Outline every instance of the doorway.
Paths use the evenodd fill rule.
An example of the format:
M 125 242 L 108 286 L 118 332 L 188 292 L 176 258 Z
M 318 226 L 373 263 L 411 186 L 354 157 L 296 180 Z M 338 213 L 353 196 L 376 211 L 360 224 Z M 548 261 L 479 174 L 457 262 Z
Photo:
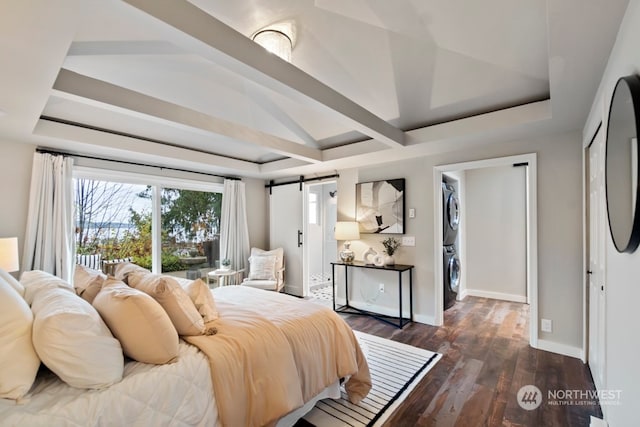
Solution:
M 462 171 L 479 170 L 487 168 L 519 165 L 526 164 L 524 179 L 525 219 L 526 225 L 524 235 L 525 242 L 526 298 L 530 305 L 529 313 L 530 317 L 530 331 L 529 338 L 531 346 L 536 347 L 538 339 L 537 310 L 537 192 L 536 187 L 537 177 L 537 158 L 535 154 L 523 155 L 438 166 L 434 167 L 434 252 L 435 256 L 434 265 L 434 283 L 439 284 L 435 286 L 434 316 L 436 326 L 443 325 L 443 271 L 443 264 L 444 258 L 442 249 L 443 245 L 443 206 L 441 185 L 444 175 L 458 174 Z M 464 251 L 463 249 L 462 264 L 463 283 L 467 282 L 468 277 L 465 272 Z
M 325 298 L 330 295 L 331 275 L 330 263 L 337 259 L 337 243 L 334 237 L 334 231 L 337 218 L 337 183 L 333 181 L 305 185 L 304 204 L 304 291 L 305 296 L 311 295 L 320 298 Z

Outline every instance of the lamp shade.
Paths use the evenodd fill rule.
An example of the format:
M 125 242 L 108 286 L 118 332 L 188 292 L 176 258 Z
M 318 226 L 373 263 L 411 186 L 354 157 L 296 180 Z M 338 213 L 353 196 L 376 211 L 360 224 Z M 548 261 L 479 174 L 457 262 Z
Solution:
M 13 237 L 11 238 L 0 238 L 0 268 L 8 272 L 14 272 L 19 270 L 18 242 L 18 237 Z
M 358 222 L 352 221 L 353 222 L 340 221 L 335 224 L 335 240 L 355 240 L 360 238 L 359 227 Z

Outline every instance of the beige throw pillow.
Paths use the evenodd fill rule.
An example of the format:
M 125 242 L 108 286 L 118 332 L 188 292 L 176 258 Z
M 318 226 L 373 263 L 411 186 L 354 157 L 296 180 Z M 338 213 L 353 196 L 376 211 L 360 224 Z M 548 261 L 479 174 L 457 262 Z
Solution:
M 178 346 L 179 340 L 177 332 L 167 314 L 157 301 L 145 293 L 114 279 L 106 279 L 102 289 L 95 298 L 93 304 L 115 336 L 119 340 L 126 355 L 131 358 L 140 362 L 155 364 L 164 364 L 174 362 L 178 355 Z
M 154 298 L 162 307 L 167 313 L 179 335 L 187 336 L 200 335 L 204 334 L 205 330 L 204 322 L 202 317 L 187 293 L 176 280 L 168 276 L 164 276 L 153 274 L 144 274 L 135 272 L 128 275 L 128 282 L 130 286 L 146 293 Z
M 4 279 L 0 277 L 0 398 L 11 399 L 18 399 L 27 394 L 35 379 L 40 363 L 32 342 L 32 330 L 33 318 L 32 311 L 19 293 Z
M 107 276 L 100 271 L 91 269 L 85 266 L 76 263 L 74 274 L 73 284 L 76 293 L 88 302 L 92 303 L 94 298 L 100 290 Z
M 249 280 L 276 280 L 275 273 L 276 255 L 253 255 L 249 259 L 250 265 Z
M 114 272 L 113 274 L 116 280 L 124 282 L 126 284 L 128 284 L 128 276 L 132 273 L 136 272 L 146 274 L 150 274 L 152 273 L 148 270 L 135 264 L 128 262 L 124 262 L 119 264 L 114 268 Z
M 187 294 L 202 317 L 205 323 L 216 320 L 220 317 L 215 302 L 213 295 L 208 285 L 201 279 L 197 279 L 187 284 L 182 285 Z
M 79 388 L 100 389 L 120 381 L 123 375 L 124 361 L 121 345 L 113 336 L 95 309 L 86 301 L 67 289 L 56 287 L 41 287 L 33 298 L 32 309 L 34 317 L 33 330 L 33 344 L 38 355 L 44 364 L 70 386 Z

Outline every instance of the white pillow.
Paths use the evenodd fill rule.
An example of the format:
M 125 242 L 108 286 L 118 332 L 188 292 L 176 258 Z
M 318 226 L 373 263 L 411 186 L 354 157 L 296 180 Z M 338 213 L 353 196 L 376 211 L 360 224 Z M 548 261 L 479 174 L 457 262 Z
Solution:
M 2 269 L 0 269 L 0 278 L 4 279 L 7 283 L 13 287 L 20 295 L 22 297 L 24 297 L 25 291 L 25 289 L 23 285 L 15 278 L 9 273 L 5 271 Z
M 179 283 L 187 293 L 198 311 L 202 317 L 205 323 L 219 319 L 219 314 L 211 291 L 208 285 L 201 279 L 197 279 L 187 284 Z
M 71 387 L 97 389 L 106 387 L 122 379 L 124 364 L 123 352 L 120 343 L 113 336 L 94 307 L 86 301 L 64 287 L 32 285 L 26 289 L 38 289 L 33 295 L 32 309 L 34 317 L 33 328 L 33 344 L 38 355 L 46 366 Z
M 249 280 L 276 280 L 275 274 L 275 270 L 276 256 L 272 255 L 252 255 L 249 259 L 250 265 Z
M 20 280 L 21 284 L 24 286 L 25 290 L 24 298 L 29 305 L 32 305 L 34 297 L 41 290 L 49 288 L 60 288 L 69 291 L 75 295 L 75 291 L 69 283 L 49 273 L 37 270 L 29 271 L 23 273 Z
M 30 308 L 24 300 L 6 280 L 0 277 L 0 398 L 13 399 L 18 399 L 24 396 L 30 389 L 35 379 L 40 363 L 32 342 L 32 330 L 33 316 Z
M 250 256 L 258 255 L 262 255 L 264 256 L 268 255 L 272 255 L 276 256 L 275 268 L 276 272 L 284 268 L 284 251 L 282 247 L 278 248 L 267 251 L 259 248 L 252 247 L 251 249 Z

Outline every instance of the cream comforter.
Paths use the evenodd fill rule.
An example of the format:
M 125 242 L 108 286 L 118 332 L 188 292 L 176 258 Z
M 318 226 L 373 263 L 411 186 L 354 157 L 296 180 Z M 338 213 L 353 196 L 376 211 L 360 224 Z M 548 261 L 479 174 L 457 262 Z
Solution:
M 186 341 L 198 347 L 209 359 L 212 380 L 221 424 L 226 427 L 270 425 L 289 412 L 301 406 L 338 378 L 348 378 L 345 387 L 350 400 L 355 403 L 365 397 L 371 388 L 370 374 L 366 360 L 350 327 L 335 313 L 329 309 L 291 296 L 240 286 L 229 286 L 214 290 L 214 296 L 221 318 L 209 324 L 218 328 L 217 335 L 184 337 Z

